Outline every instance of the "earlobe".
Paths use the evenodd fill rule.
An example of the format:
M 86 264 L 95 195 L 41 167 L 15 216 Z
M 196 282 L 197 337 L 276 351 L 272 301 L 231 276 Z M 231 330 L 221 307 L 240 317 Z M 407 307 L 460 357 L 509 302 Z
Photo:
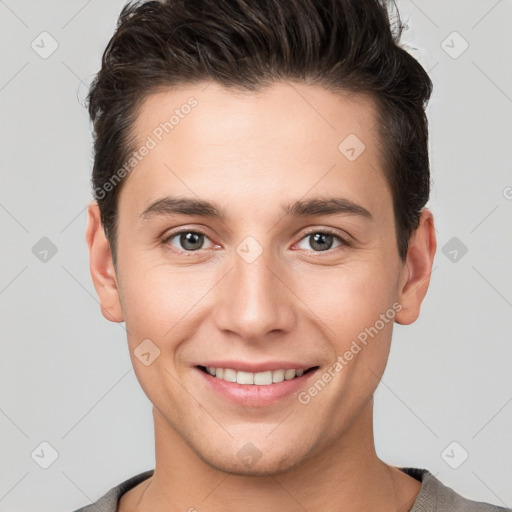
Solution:
M 433 216 L 431 211 L 427 209 L 422 209 L 419 226 L 411 236 L 406 261 L 404 265 L 399 292 L 398 300 L 402 307 L 399 313 L 395 316 L 395 321 L 400 324 L 407 325 L 412 323 L 418 318 L 420 310 L 421 304 L 427 292 L 430 281 L 433 262 L 437 246 Z
M 99 208 L 97 203 L 94 201 L 89 204 L 88 211 L 88 221 L 86 231 L 86 240 L 89 250 L 89 259 L 91 276 L 100 302 L 101 312 L 106 319 L 113 322 L 121 322 L 124 320 L 120 303 L 117 279 L 115 269 L 113 263 L 110 245 L 105 236 L 101 220 Z

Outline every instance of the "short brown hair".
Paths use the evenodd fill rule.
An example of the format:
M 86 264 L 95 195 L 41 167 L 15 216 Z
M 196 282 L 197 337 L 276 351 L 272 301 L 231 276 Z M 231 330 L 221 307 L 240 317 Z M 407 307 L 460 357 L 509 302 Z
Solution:
M 127 3 L 121 11 L 116 31 L 104 51 L 101 68 L 92 84 L 88 97 L 88 109 L 94 128 L 94 161 L 92 187 L 100 208 L 102 224 L 116 262 L 117 198 L 124 181 L 113 187 L 105 186 L 134 150 L 135 141 L 131 130 L 143 99 L 153 92 L 169 86 L 213 80 L 226 87 L 255 91 L 278 80 L 296 80 L 323 86 L 328 90 L 368 95 L 375 100 L 377 107 L 378 131 L 384 156 L 383 169 L 392 193 L 398 254 L 405 261 L 410 237 L 419 224 L 420 211 L 429 199 L 430 179 L 428 148 L 428 125 L 425 108 L 432 91 L 432 82 L 424 69 L 399 43 L 403 27 L 396 9 L 396 23 L 392 27 L 387 4 L 381 0 L 163 0 Z

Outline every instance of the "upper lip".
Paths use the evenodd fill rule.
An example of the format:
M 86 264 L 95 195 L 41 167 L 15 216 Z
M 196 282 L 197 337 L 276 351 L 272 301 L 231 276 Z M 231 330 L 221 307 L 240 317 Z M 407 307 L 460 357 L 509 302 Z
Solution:
M 254 362 L 250 363 L 242 361 L 209 361 L 203 362 L 195 366 L 213 367 L 215 368 L 232 369 L 238 371 L 242 371 L 254 373 L 284 369 L 284 370 L 291 369 L 302 369 L 305 371 L 315 366 L 311 364 L 306 364 L 298 362 L 282 361 L 270 361 L 255 363 Z

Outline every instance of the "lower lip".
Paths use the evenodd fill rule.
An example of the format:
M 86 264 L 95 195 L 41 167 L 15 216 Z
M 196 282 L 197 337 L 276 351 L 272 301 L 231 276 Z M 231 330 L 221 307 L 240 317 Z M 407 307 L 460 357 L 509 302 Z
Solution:
M 274 404 L 291 395 L 298 392 L 301 388 L 305 386 L 310 377 L 316 373 L 318 369 L 314 369 L 299 377 L 268 385 L 246 385 L 229 382 L 223 379 L 212 376 L 198 368 L 193 369 L 199 373 L 209 387 L 217 393 L 231 401 L 239 405 L 254 406 L 254 407 Z

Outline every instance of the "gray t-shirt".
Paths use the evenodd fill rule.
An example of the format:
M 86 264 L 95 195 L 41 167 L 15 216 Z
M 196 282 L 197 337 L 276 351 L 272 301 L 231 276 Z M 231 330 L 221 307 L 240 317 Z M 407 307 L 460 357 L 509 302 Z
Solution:
M 463 497 L 450 488 L 445 486 L 426 469 L 410 468 L 398 468 L 422 483 L 420 491 L 412 507 L 409 512 L 512 512 L 512 509 L 495 506 L 487 503 L 469 500 Z M 120 497 L 129 490 L 153 475 L 153 469 L 139 474 L 123 482 L 109 491 L 96 502 L 79 509 L 73 512 L 117 512 Z

